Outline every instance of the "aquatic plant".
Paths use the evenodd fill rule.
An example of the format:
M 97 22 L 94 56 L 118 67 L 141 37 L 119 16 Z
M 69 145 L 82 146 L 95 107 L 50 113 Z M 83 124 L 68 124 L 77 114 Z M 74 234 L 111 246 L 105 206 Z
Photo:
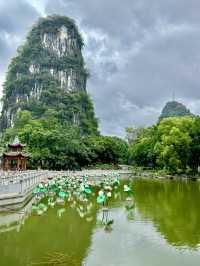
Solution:
M 126 201 L 126 208 L 127 212 L 131 212 L 134 207 L 134 203 L 132 197 L 132 191 L 129 184 L 125 184 L 121 186 L 119 176 L 113 175 L 104 176 L 101 180 L 95 179 L 92 182 L 87 175 L 80 177 L 74 176 L 65 176 L 59 177 L 53 180 L 50 180 L 46 183 L 40 183 L 33 191 L 36 200 L 32 207 L 33 213 L 37 215 L 43 215 L 47 211 L 48 207 L 53 208 L 57 205 L 57 214 L 59 218 L 63 218 L 66 211 L 66 207 L 68 206 L 76 211 L 81 219 L 84 219 L 88 222 L 92 222 L 94 218 L 92 214 L 94 209 L 98 208 L 102 208 L 102 219 L 98 222 L 98 226 L 102 228 L 106 231 L 111 231 L 114 220 L 109 215 L 109 201 L 121 199 L 121 192 L 125 195 Z M 59 205 L 63 206 L 60 208 L 58 207 Z
M 107 221 L 109 222 L 104 223 L 104 230 L 107 232 L 111 232 L 112 230 L 112 226 L 114 222 L 113 218 L 112 220 Z

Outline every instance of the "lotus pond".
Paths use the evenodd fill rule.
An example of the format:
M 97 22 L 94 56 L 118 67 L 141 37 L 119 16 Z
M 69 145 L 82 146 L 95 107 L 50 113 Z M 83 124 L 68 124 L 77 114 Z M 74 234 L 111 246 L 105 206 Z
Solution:
M 100 183 L 91 183 L 86 177 L 79 179 L 63 177 L 47 184 L 40 184 L 33 192 L 35 196 L 32 201 L 28 203 L 26 207 L 17 212 L 9 211 L 0 214 L 0 266 L 48 265 L 85 266 L 155 266 L 159 265 L 168 266 L 198 266 L 200 261 L 200 181 L 144 179 L 120 180 L 115 177 L 107 178 Z

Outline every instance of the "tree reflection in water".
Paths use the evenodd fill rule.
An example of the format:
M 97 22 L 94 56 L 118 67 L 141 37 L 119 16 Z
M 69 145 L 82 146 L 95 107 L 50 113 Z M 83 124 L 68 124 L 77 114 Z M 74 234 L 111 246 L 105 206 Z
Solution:
M 194 249 L 197 248 L 200 243 L 200 203 L 200 185 L 198 182 L 190 181 L 184 181 L 178 180 L 174 181 L 168 180 L 137 180 L 134 184 L 136 205 L 143 218 L 152 220 L 156 228 L 165 238 L 171 245 L 180 246 L 186 246 Z

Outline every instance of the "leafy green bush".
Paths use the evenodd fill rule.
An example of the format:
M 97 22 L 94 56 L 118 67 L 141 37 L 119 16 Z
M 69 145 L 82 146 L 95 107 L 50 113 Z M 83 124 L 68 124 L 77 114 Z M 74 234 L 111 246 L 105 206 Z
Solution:
M 43 169 L 63 170 L 67 169 L 76 170 L 93 165 L 103 165 L 106 169 L 108 165 L 116 165 L 125 162 L 127 159 L 127 154 L 128 144 L 123 140 L 115 137 L 97 136 L 83 136 L 79 127 L 73 126 L 69 123 L 60 123 L 56 112 L 49 108 L 41 119 L 34 119 L 29 111 L 22 111 L 18 113 L 14 127 L 7 129 L 4 135 L 3 134 L 2 144 L 5 144 L 9 142 L 18 134 L 21 141 L 27 144 L 27 151 L 31 153 L 31 156 L 29 162 L 29 168 L 35 168 L 40 167 Z
M 178 173 L 176 174 L 196 172 L 200 162 L 200 118 L 191 116 L 185 116 L 183 117 L 174 117 L 162 119 L 157 125 L 140 131 L 135 140 L 130 143 L 129 150 L 129 162 L 136 166 L 152 167 L 153 168 L 162 169 L 168 173 Z

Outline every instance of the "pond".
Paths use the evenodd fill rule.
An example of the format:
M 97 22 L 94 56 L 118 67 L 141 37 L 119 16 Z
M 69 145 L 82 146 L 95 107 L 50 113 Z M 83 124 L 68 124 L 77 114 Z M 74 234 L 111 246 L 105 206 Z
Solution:
M 52 265 L 64 265 L 73 266 L 77 265 L 92 266 L 160 266 L 189 266 L 198 266 L 200 259 L 200 183 L 196 181 L 133 179 L 130 185 L 134 195 L 128 199 L 122 190 L 117 191 L 106 207 L 97 205 L 96 200 L 78 205 L 73 202 L 63 205 L 57 205 L 53 208 L 49 208 L 44 214 L 39 216 L 29 212 L 29 207 L 16 213 L 5 213 L 0 215 L 0 266 Z M 7 226 L 3 224 L 6 220 Z

